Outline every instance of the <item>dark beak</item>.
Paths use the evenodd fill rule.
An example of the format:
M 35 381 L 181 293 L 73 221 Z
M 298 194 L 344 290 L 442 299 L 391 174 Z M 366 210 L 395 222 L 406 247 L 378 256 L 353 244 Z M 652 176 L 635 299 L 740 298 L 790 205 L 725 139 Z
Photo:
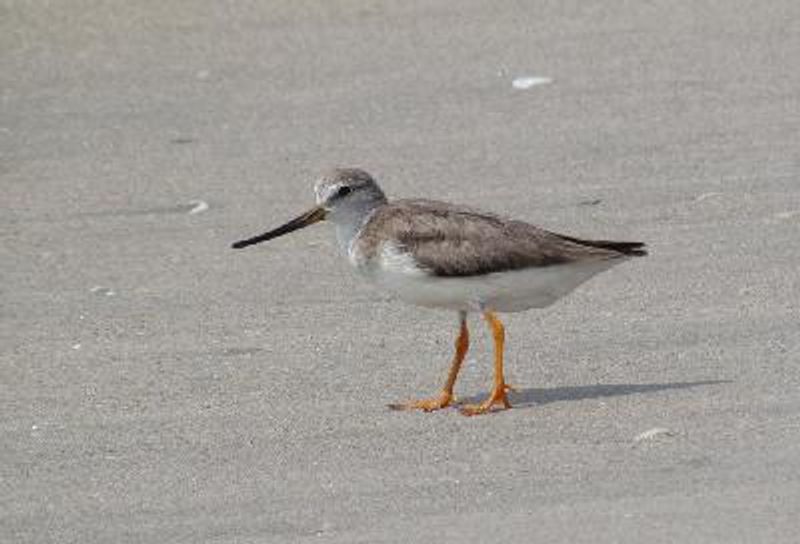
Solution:
M 239 249 L 273 239 L 318 222 L 324 220 L 326 216 L 326 210 L 320 206 L 317 206 L 300 216 L 275 229 L 254 237 L 247 239 L 238 241 L 232 244 L 232 248 Z

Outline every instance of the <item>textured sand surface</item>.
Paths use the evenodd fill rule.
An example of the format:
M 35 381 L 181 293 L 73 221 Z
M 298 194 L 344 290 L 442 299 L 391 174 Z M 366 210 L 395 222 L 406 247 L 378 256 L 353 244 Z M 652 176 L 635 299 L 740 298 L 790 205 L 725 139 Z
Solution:
M 647 2 L 115 2 L 0 1 L 0 542 L 158 543 L 403 542 L 797 542 L 800 513 L 800 2 L 672 1 Z M 279 224 L 312 203 L 311 182 L 321 169 L 341 165 L 362 166 L 377 176 L 390 196 L 442 198 L 501 212 L 573 235 L 646 240 L 653 254 L 603 274 L 549 310 L 508 317 L 508 370 L 516 409 L 488 417 L 390 412 L 385 404 L 436 391 L 445 375 L 456 326 L 454 315 L 402 306 L 358 283 L 336 253 L 331 231 L 322 225 L 247 251 L 230 251 L 229 242 Z M 456 391 L 466 399 L 485 394 L 491 377 L 491 349 L 483 322 L 472 319 L 473 348 Z

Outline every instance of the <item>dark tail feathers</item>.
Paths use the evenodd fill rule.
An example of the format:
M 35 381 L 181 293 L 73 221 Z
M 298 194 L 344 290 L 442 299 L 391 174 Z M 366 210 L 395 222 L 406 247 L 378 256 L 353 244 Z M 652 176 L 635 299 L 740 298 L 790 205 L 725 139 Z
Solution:
M 626 242 L 599 240 L 585 240 L 561 235 L 561 237 L 569 241 L 580 245 L 615 251 L 628 256 L 643 256 L 648 255 L 645 243 L 639 242 Z

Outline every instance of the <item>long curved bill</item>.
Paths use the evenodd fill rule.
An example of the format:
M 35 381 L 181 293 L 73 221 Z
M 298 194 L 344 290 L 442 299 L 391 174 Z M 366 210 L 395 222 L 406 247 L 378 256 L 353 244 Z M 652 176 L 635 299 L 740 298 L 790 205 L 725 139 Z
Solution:
M 324 220 L 326 216 L 326 210 L 320 206 L 318 206 L 277 228 L 251 238 L 238 241 L 232 244 L 232 248 L 239 249 L 273 239 L 318 222 Z

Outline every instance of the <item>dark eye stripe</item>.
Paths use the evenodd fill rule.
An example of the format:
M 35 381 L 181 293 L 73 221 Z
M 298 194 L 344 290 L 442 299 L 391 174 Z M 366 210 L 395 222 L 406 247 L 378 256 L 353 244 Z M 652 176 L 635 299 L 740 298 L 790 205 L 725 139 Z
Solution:
M 338 189 L 336 193 L 336 197 L 340 198 L 345 196 L 351 193 L 352 189 L 348 186 L 343 186 Z

